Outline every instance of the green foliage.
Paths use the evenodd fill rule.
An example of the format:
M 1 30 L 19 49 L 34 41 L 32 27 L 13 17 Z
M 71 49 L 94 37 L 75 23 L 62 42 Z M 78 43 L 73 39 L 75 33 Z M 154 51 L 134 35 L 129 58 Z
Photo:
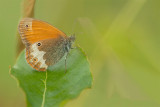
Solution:
M 76 41 L 85 51 L 91 63 L 92 63 L 90 67 L 93 71 L 94 79 L 94 84 L 87 94 L 88 95 L 82 94 L 81 96 L 66 104 L 65 107 L 160 107 L 160 74 L 159 76 L 160 68 L 160 48 L 159 50 L 160 44 L 160 16 L 159 12 L 160 0 L 37 0 L 35 6 L 35 18 L 45 21 L 60 29 L 68 35 L 75 34 L 76 36 Z M 0 7 L 1 5 L 0 13 L 1 17 L 0 23 L 1 32 L 0 47 L 1 51 L 0 55 L 1 63 L 0 61 L 1 68 L 0 87 L 1 85 L 0 94 L 0 106 L 5 107 L 25 107 L 25 100 L 24 96 L 20 90 L 16 85 L 16 81 L 8 75 L 8 66 L 13 65 L 15 57 L 15 47 L 17 47 L 15 40 L 17 40 L 15 37 L 19 21 L 22 16 L 21 11 L 22 13 L 25 6 L 21 4 L 23 0 L 1 0 Z M 31 5 L 27 5 L 30 7 L 31 8 Z
M 86 88 L 90 88 L 92 84 L 92 78 L 89 66 L 89 64 L 86 57 L 84 53 L 81 48 L 77 48 L 71 50 L 68 57 L 67 58 L 67 71 L 65 74 L 65 65 L 64 58 L 61 60 L 55 65 L 50 67 L 48 71 L 44 72 L 40 72 L 36 71 L 27 64 L 25 57 L 25 51 L 22 52 L 19 57 L 16 64 L 12 67 L 11 72 L 12 75 L 18 79 L 19 85 L 24 91 L 26 95 L 28 107 L 50 107 L 52 106 L 57 107 L 60 105 L 64 106 L 64 102 L 65 102 L 78 96 L 82 90 Z

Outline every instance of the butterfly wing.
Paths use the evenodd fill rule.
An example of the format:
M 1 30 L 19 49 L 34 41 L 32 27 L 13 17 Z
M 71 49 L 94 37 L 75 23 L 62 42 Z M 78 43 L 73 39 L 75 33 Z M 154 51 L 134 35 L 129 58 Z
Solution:
M 61 31 L 49 24 L 45 22 L 38 20 L 30 18 L 25 18 L 21 20 L 19 26 L 19 32 L 23 43 L 26 45 L 32 44 L 41 40 L 47 39 L 58 38 L 60 36 L 66 37 L 66 35 Z
M 29 64 L 35 69 L 39 71 L 44 71 L 49 67 L 47 66 L 53 65 L 59 61 L 64 55 L 66 51 L 65 52 L 64 46 L 65 48 L 65 39 L 63 38 L 57 38 L 55 39 L 48 39 L 39 41 L 37 42 L 43 44 L 39 46 L 38 47 L 37 43 L 35 43 L 31 45 L 27 48 L 26 49 L 26 59 L 28 63 Z
M 67 37 L 65 34 L 56 28 L 45 22 L 30 18 L 26 18 L 22 20 L 21 19 L 19 26 L 19 32 L 23 43 L 25 44 L 26 48 L 26 59 L 28 64 L 35 69 L 39 71 L 45 71 L 49 65 L 55 64 L 64 54 L 65 53 L 63 48 L 64 46 L 65 40 Z M 58 53 L 60 52 L 61 54 Z

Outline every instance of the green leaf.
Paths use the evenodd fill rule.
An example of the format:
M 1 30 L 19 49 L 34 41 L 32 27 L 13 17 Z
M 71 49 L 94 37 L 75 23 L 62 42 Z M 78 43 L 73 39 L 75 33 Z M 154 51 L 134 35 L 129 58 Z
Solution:
M 27 102 L 27 106 L 30 107 L 57 107 L 61 105 L 62 106 L 70 99 L 72 99 L 78 96 L 82 90 L 86 88 L 90 88 L 92 84 L 92 76 L 90 70 L 88 61 L 84 53 L 81 48 L 77 47 L 77 48 L 71 50 L 67 58 L 67 71 L 65 74 L 65 62 L 63 57 L 58 63 L 53 66 L 52 66 L 45 72 L 39 72 L 30 67 L 27 63 L 25 57 L 25 51 L 22 52 L 19 57 L 16 64 L 13 66 L 10 72 L 15 78 L 17 78 L 19 85 L 24 91 L 26 95 Z

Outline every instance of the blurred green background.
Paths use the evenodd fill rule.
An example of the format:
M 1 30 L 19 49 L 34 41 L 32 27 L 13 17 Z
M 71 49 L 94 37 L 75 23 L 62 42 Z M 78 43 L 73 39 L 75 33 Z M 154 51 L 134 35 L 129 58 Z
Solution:
M 93 87 L 82 92 L 80 96 L 66 104 L 66 107 L 160 107 L 160 35 L 160 1 L 156 0 L 37 0 L 35 7 L 35 18 L 48 22 L 65 32 L 67 35 L 76 34 L 76 41 L 85 51 L 89 59 L 94 80 Z M 0 0 L 0 30 L 1 34 L 0 45 L 1 52 L 0 57 L 1 74 L 0 75 L 0 107 L 21 107 L 25 106 L 25 96 L 22 90 L 18 87 L 16 82 L 9 74 L 9 65 L 13 66 L 16 60 L 16 40 L 17 26 L 21 16 L 21 6 L 22 0 Z

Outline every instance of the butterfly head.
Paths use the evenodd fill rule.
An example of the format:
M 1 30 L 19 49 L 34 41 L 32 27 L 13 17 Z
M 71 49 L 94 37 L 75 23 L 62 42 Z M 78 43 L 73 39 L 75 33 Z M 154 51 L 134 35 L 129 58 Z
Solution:
M 75 40 L 75 35 L 73 35 L 69 37 L 68 36 L 65 48 L 66 52 L 67 52 L 72 48 L 72 44 Z

